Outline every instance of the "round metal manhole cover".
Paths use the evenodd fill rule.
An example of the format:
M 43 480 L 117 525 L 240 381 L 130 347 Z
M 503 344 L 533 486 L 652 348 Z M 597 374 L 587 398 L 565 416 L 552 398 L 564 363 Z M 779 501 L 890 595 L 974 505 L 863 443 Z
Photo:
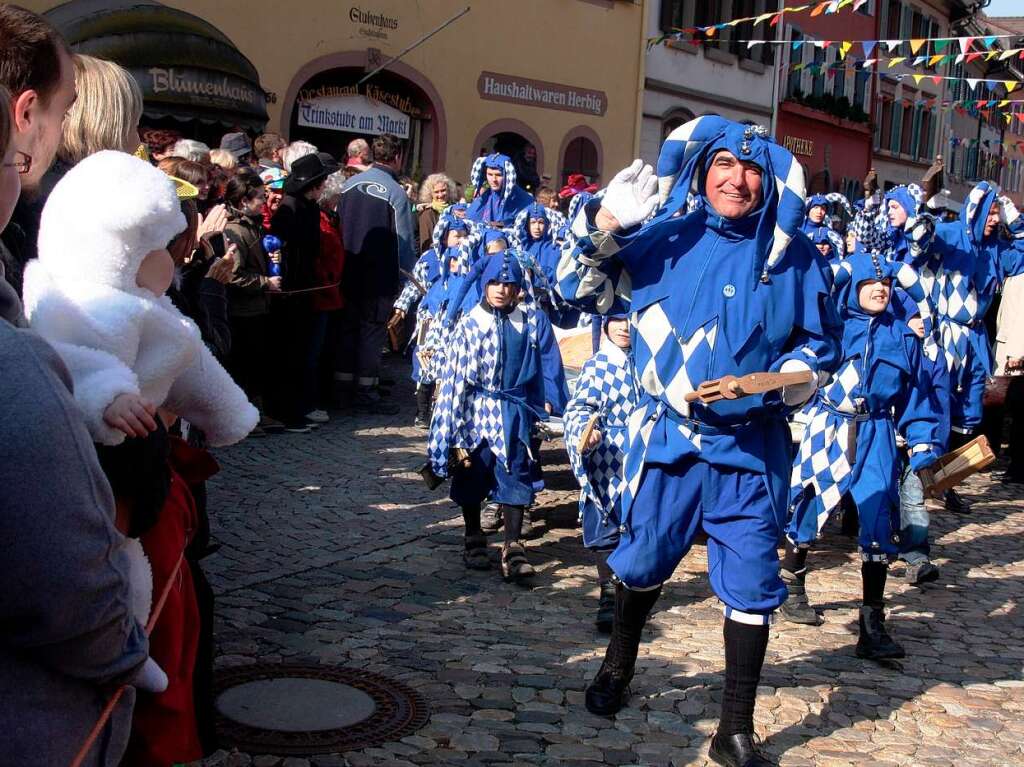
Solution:
M 420 695 L 403 684 L 362 670 L 331 666 L 258 664 L 224 669 L 217 672 L 215 693 L 218 735 L 222 745 L 249 753 L 287 755 L 309 755 L 357 750 L 400 739 L 423 727 L 429 718 L 428 707 Z

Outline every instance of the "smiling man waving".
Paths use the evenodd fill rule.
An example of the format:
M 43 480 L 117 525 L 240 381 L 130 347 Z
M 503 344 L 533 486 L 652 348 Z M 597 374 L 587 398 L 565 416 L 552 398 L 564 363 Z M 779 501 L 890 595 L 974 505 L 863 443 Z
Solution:
M 790 463 L 786 415 L 813 395 L 816 381 L 772 392 L 706 404 L 686 400 L 701 382 L 727 375 L 765 371 L 830 373 L 838 362 L 841 329 L 819 253 L 799 231 L 804 217 L 804 180 L 800 165 L 761 128 L 705 116 L 679 127 L 668 137 L 659 159 L 657 176 L 639 160 L 615 177 L 603 198 L 590 202 L 572 223 L 572 234 L 559 266 L 559 289 L 567 300 L 592 313 L 633 313 L 633 345 L 641 397 L 629 423 L 620 543 L 608 561 L 618 580 L 614 626 L 605 660 L 585 697 L 589 711 L 611 715 L 621 708 L 633 673 L 641 631 L 661 589 L 702 528 L 707 533 L 710 581 L 725 610 L 726 675 L 720 723 L 709 754 L 717 763 L 746 767 L 768 764 L 754 746 L 752 715 L 772 614 L 786 598 L 776 548 L 786 518 Z M 688 194 L 697 196 L 688 214 Z

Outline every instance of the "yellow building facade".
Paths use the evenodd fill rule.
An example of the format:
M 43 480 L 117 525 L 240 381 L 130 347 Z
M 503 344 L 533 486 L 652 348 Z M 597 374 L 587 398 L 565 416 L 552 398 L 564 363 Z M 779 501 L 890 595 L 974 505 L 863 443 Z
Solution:
M 481 150 L 514 153 L 529 144 L 537 150 L 537 169 L 557 186 L 572 172 L 581 172 L 599 182 L 636 156 L 643 82 L 642 1 L 628 0 L 301 0 L 167 0 L 162 4 L 195 15 L 224 35 L 254 66 L 267 99 L 268 128 L 292 139 L 305 139 L 339 156 L 350 138 L 391 131 L 410 141 L 408 169 L 420 175 L 441 170 L 463 180 Z M 193 99 L 216 98 L 223 92 L 219 84 L 194 85 L 189 79 L 189 61 L 143 62 L 133 53 L 126 63 L 139 80 L 154 77 L 143 90 L 177 88 Z M 450 24 L 361 84 L 359 80 L 450 20 Z M 60 3 L 21 0 L 30 9 L 59 16 Z M 138 7 L 139 3 L 116 0 L 108 4 L 74 0 L 104 7 Z M 88 40 L 75 48 L 89 53 Z

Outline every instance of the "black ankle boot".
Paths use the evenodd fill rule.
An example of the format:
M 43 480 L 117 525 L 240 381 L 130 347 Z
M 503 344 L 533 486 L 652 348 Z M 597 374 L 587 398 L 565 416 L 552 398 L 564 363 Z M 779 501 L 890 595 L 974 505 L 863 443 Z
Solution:
M 587 710 L 596 715 L 609 716 L 618 712 L 624 704 L 633 674 L 643 628 L 649 613 L 661 591 L 660 587 L 650 591 L 635 591 L 627 589 L 620 583 L 616 585 L 613 629 L 604 661 L 594 680 L 586 689 L 585 702 Z
M 728 767 L 765 767 L 773 764 L 757 748 L 752 735 L 748 733 L 739 733 L 727 736 L 716 733 L 713 738 L 708 753 L 709 758 L 716 763 Z
M 971 514 L 971 504 L 962 497 L 956 490 L 951 488 L 945 492 L 944 505 L 946 510 L 956 514 Z
M 815 626 L 823 624 L 823 618 L 809 605 L 805 588 L 806 568 L 794 573 L 783 568 L 780 572 L 781 577 L 787 588 L 789 595 L 786 601 L 778 610 L 786 620 L 796 623 Z
M 904 648 L 889 635 L 885 628 L 885 619 L 884 610 L 880 607 L 861 606 L 860 610 L 859 623 L 860 634 L 856 648 L 857 657 L 872 660 L 881 660 L 905 658 Z
M 599 633 L 610 634 L 613 628 L 615 612 L 615 585 L 609 581 L 605 581 L 600 584 L 600 595 L 598 609 L 595 621 L 595 625 Z
M 419 384 L 416 390 L 416 414 L 414 422 L 414 426 L 418 428 L 429 428 L 432 412 L 434 389 L 434 384 Z

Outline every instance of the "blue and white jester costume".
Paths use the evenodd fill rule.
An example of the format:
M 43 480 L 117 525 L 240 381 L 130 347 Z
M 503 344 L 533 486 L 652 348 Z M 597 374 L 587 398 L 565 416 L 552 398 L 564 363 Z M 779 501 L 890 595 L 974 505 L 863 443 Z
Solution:
M 514 166 L 510 158 L 502 154 L 492 154 L 477 158 L 472 167 L 469 182 L 474 188 L 483 189 L 469 206 L 466 217 L 473 221 L 486 224 L 496 224 L 503 228 L 512 226 L 518 213 L 533 202 L 532 196 L 516 184 L 516 174 Z M 490 189 L 486 182 L 486 169 L 499 169 L 503 173 L 502 187 L 496 192 Z
M 968 195 L 958 221 L 937 224 L 935 245 L 932 250 L 938 295 L 937 304 L 942 340 L 952 379 L 952 431 L 964 437 L 971 435 L 981 423 L 983 397 L 986 378 L 992 371 L 991 349 L 984 323 L 985 316 L 1006 277 L 1024 273 L 1024 221 L 1008 198 L 999 196 L 999 187 L 983 180 Z M 1010 240 L 1003 239 L 997 230 L 985 236 L 985 223 L 994 204 L 1001 204 L 1001 216 L 1013 236 Z
M 428 452 L 431 465 L 437 476 L 448 476 L 451 452 L 460 449 L 468 453 L 468 466 L 453 473 L 450 496 L 463 510 L 467 525 L 467 564 L 481 563 L 480 504 L 488 498 L 501 506 L 505 522 L 506 544 L 502 561 L 505 577 L 520 579 L 528 568 L 520 543 L 523 509 L 533 501 L 532 463 L 537 459 L 530 451 L 531 432 L 537 420 L 545 418 L 545 403 L 564 408 L 564 400 L 552 402 L 565 394 L 565 383 L 560 361 L 551 365 L 552 355 L 559 355 L 547 317 L 534 305 L 497 309 L 487 301 L 486 286 L 492 282 L 522 288 L 524 276 L 516 256 L 509 252 L 490 257 L 479 278 L 485 287 L 482 301 L 457 321 L 431 422 Z
M 618 709 L 633 669 L 640 630 L 662 582 L 670 576 L 702 527 L 707 534 L 710 583 L 725 606 L 726 680 L 721 722 L 715 739 L 750 738 L 754 697 L 773 611 L 786 599 L 775 547 L 785 524 L 790 468 L 787 411 L 809 399 L 815 384 L 712 404 L 688 403 L 684 397 L 705 380 L 766 370 L 832 372 L 839 360 L 841 326 L 829 293 L 829 279 L 819 253 L 799 231 L 804 218 L 804 177 L 800 164 L 761 129 L 711 116 L 696 119 L 671 132 L 662 150 L 657 171 L 662 207 L 647 224 L 615 234 L 596 230 L 596 203 L 588 204 L 572 224 L 573 246 L 564 251 L 558 274 L 561 295 L 586 310 L 602 314 L 632 312 L 632 341 L 641 398 L 629 421 L 620 543 L 608 561 L 624 588 L 617 590 L 616 623 L 605 662 L 586 695 L 589 710 L 607 713 Z M 750 190 L 756 206 L 742 218 L 726 219 L 714 210 L 703 181 L 720 153 L 730 153 L 746 176 L 747 167 L 760 171 L 761 191 Z M 636 163 L 613 180 L 600 206 L 622 221 L 615 208 L 647 188 L 646 173 Z M 687 197 L 695 182 L 696 210 L 682 215 Z
M 556 273 L 562 250 L 555 239 L 561 224 L 549 208 L 536 202 L 518 214 L 513 230 L 513 239 L 519 252 L 529 256 L 529 267 L 525 262 L 523 267 L 538 273 L 532 277 L 533 293 L 548 313 L 553 325 L 562 328 L 575 328 L 579 317 L 579 312 L 566 305 L 556 291 Z M 545 227 L 543 233 L 535 239 L 530 232 L 530 223 L 535 220 L 542 220 Z
M 842 262 L 834 283 L 844 321 L 843 358 L 840 369 L 819 391 L 805 410 L 807 424 L 792 471 L 792 517 L 787 528 L 786 555 L 782 571 L 791 595 L 782 613 L 795 622 L 819 624 L 817 613 L 808 606 L 805 589 L 807 549 L 845 495 L 851 497 L 859 516 L 859 543 L 862 560 L 863 602 L 859 618 L 860 633 L 856 650 L 858 657 L 880 660 L 903 657 L 904 649 L 887 634 L 884 623 L 884 591 L 889 555 L 899 554 L 900 488 L 903 461 L 896 448 L 897 431 L 908 441 L 910 467 L 915 472 L 932 464 L 938 457 L 940 422 L 923 358 L 921 341 L 908 325 L 883 305 L 877 312 L 865 310 L 858 297 L 862 286 L 877 292 L 892 289 L 896 278 L 911 267 L 900 262 L 886 261 L 882 255 L 858 252 Z
M 838 193 L 814 194 L 806 200 L 805 209 L 807 216 L 804 221 L 802 227 L 805 234 L 812 236 L 816 230 L 823 227 L 833 234 L 829 239 L 833 247 L 833 258 L 840 259 L 845 256 L 845 244 L 843 238 L 833 228 L 832 216 L 837 206 L 842 206 L 852 218 L 853 214 L 849 202 L 844 195 Z M 821 222 L 814 222 L 810 217 L 810 211 L 816 207 L 820 207 L 825 211 L 825 215 Z

